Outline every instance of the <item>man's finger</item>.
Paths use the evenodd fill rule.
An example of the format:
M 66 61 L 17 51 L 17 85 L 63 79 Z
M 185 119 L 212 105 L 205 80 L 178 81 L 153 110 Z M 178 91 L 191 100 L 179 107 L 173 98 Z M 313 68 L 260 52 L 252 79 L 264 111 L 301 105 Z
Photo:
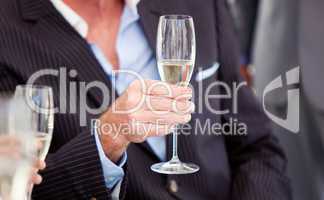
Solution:
M 159 111 L 161 112 L 155 111 L 156 112 L 149 111 L 145 111 L 144 109 L 144 111 L 136 113 L 132 115 L 132 119 L 139 122 L 144 123 L 163 124 L 175 124 L 180 123 L 180 124 L 189 122 L 191 119 L 191 115 L 189 114 L 179 114 L 172 112 L 165 113 L 165 111 Z
M 146 96 L 145 99 L 145 110 L 156 111 L 171 111 L 180 114 L 188 114 L 193 112 L 194 110 L 195 105 L 190 101 L 178 101 L 174 99 L 167 98 L 159 96 Z
M 19 146 L 20 144 L 19 138 L 18 140 L 15 136 L 3 135 L 1 136 L 0 137 L 0 145 L 15 146 Z
M 145 83 L 147 87 L 145 93 L 147 95 L 153 95 L 166 97 L 171 98 L 175 98 L 181 96 L 184 98 L 188 99 L 192 97 L 192 89 L 188 87 L 179 86 L 175 85 L 168 84 L 164 82 L 160 81 L 149 80 L 145 80 Z
M 41 183 L 42 181 L 42 177 L 38 174 L 33 174 L 31 178 L 31 181 L 32 183 L 37 185 Z
M 35 168 L 39 170 L 42 170 L 46 168 L 46 163 L 45 162 L 41 160 L 37 160 L 35 164 Z

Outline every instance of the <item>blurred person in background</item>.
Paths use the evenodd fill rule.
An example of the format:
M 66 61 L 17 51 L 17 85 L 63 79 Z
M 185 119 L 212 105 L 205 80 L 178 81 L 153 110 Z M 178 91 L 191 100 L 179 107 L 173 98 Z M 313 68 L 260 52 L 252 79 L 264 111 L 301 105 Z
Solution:
M 247 32 L 255 31 L 255 37 L 251 44 L 252 59 L 251 64 L 255 66 L 256 72 L 254 79 L 254 86 L 260 99 L 262 100 L 263 91 L 270 82 L 279 76 L 298 66 L 300 66 L 300 76 L 301 80 L 300 85 L 300 132 L 295 134 L 273 123 L 273 129 L 279 138 L 282 145 L 287 153 L 288 159 L 288 173 L 292 183 L 294 199 L 299 200 L 309 199 L 314 200 L 320 200 L 324 198 L 323 192 L 324 170 L 324 160 L 322 156 L 324 152 L 323 137 L 324 139 L 324 109 L 323 105 L 324 99 L 324 95 L 322 91 L 324 68 L 324 58 L 322 54 L 324 50 L 324 26 L 317 21 L 323 18 L 324 1 L 314 0 L 271 0 L 273 1 L 263 0 L 259 1 L 259 8 L 255 10 L 257 3 L 249 0 L 238 0 L 242 6 L 235 8 L 244 12 L 253 12 L 240 19 L 242 21 L 251 21 L 251 17 L 245 17 L 257 14 L 257 18 L 253 19 L 256 25 L 255 27 L 248 26 L 251 30 Z M 265 105 L 275 114 L 281 116 L 287 115 L 287 104 L 290 103 L 298 103 L 298 99 L 291 99 L 287 102 L 287 90 L 289 87 L 284 85 L 283 87 L 272 92 L 266 96 Z

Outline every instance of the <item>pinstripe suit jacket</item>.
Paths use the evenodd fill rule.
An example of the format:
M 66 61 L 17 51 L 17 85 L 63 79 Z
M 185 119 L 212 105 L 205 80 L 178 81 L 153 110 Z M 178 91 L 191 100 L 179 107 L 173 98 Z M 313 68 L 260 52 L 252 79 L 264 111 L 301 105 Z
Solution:
M 237 119 L 248 124 L 248 136 L 215 136 L 199 133 L 195 135 L 181 135 L 179 139 L 179 154 L 184 161 L 192 161 L 200 165 L 201 169 L 197 174 L 178 176 L 169 176 L 157 174 L 150 171 L 149 166 L 159 160 L 146 143 L 130 145 L 128 149 L 128 162 L 125 168 L 126 174 L 122 184 L 120 198 L 135 200 L 163 200 L 167 199 L 204 200 L 212 199 L 225 200 L 230 199 L 241 200 L 278 200 L 290 198 L 289 184 L 284 173 L 286 163 L 284 155 L 275 138 L 270 134 L 266 120 L 249 89 L 243 87 L 238 94 L 239 101 Z M 0 0 L 0 90 L 13 91 L 17 84 L 24 84 L 32 73 L 45 68 L 58 69 L 62 66 L 77 70 L 77 77 L 67 77 L 68 81 L 73 81 L 79 86 L 82 82 L 101 81 L 114 93 L 109 80 L 89 49 L 87 42 L 77 34 L 47 0 Z M 33 194 L 35 200 L 111 199 L 111 191 L 105 187 L 102 171 L 94 138 L 87 126 L 83 127 L 79 125 L 79 112 L 75 114 L 56 113 L 55 118 L 54 136 L 47 161 L 47 168 L 42 173 L 44 180 L 40 186 L 35 187 Z M 202 81 L 203 87 L 218 79 L 230 84 L 234 81 L 240 81 L 238 70 L 238 54 L 231 21 L 223 0 L 207 0 L 203 2 L 196 0 L 142 0 L 138 6 L 142 26 L 152 48 L 154 47 L 159 14 L 191 14 L 195 19 L 197 42 L 197 58 L 196 65 L 205 68 L 217 60 L 222 66 L 216 75 Z M 202 104 L 203 114 L 193 113 L 193 120 L 226 123 L 232 115 L 217 116 L 213 114 Z M 56 106 L 60 103 L 59 77 L 53 76 L 39 78 L 37 83 L 53 86 Z M 89 92 L 86 100 L 91 107 L 98 107 L 102 99 L 101 92 L 93 88 Z M 214 100 L 209 103 L 215 109 L 231 108 L 231 100 Z M 224 92 L 215 86 L 212 91 L 216 93 Z M 69 92 L 61 94 L 61 98 L 69 98 Z M 192 83 L 195 90 L 200 86 L 194 81 Z M 198 94 L 193 99 L 198 102 Z M 79 100 L 79 93 L 75 96 Z M 193 72 L 197 73 L 198 67 Z

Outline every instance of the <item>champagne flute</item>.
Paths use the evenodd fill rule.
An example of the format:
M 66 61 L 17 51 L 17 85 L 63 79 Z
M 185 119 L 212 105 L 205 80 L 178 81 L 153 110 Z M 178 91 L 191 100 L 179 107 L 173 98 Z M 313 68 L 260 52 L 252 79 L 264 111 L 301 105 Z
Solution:
M 28 122 L 22 118 L 26 119 L 32 115 L 25 109 L 21 99 L 11 99 L 0 99 L 0 109 L 1 113 L 0 120 L 0 146 L 1 150 L 0 157 L 0 200 L 21 200 L 25 198 L 30 178 L 30 173 L 32 168 L 34 155 L 35 155 L 35 144 L 34 137 L 26 132 L 20 132 L 20 127 L 28 126 Z M 19 127 L 14 129 L 12 128 L 16 123 Z M 20 115 L 17 114 L 17 110 L 21 111 Z
M 27 105 L 32 114 L 29 123 L 30 125 L 29 130 L 25 130 L 31 133 L 42 146 L 37 152 L 37 157 L 41 160 L 45 160 L 47 154 L 49 150 L 51 141 L 52 140 L 54 120 L 54 116 L 53 93 L 50 87 L 38 85 L 20 85 L 16 87 L 15 98 L 22 97 L 24 98 Z M 30 191 L 27 199 L 31 200 L 31 191 Z
M 157 44 L 156 48 L 157 54 L 158 70 L 162 81 L 166 82 L 170 84 L 175 84 L 183 86 L 188 86 L 190 80 L 192 75 L 195 61 L 196 51 L 196 46 L 194 26 L 192 17 L 185 15 L 166 15 L 160 17 L 158 28 L 157 40 Z M 194 164 L 181 162 L 178 156 L 177 137 L 177 127 L 173 131 L 173 154 L 171 160 L 167 162 L 158 163 L 151 166 L 151 170 L 152 170 L 158 173 L 169 174 L 188 174 L 197 172 L 200 167 Z

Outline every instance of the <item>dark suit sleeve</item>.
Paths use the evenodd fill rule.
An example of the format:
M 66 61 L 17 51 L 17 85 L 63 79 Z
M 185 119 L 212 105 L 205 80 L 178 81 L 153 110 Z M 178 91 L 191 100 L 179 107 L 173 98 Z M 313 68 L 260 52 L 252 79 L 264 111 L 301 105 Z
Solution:
M 45 170 L 40 173 L 43 177 L 43 182 L 40 186 L 35 186 L 33 192 L 33 199 L 38 200 L 71 200 L 90 199 L 93 197 L 99 200 L 107 200 L 111 199 L 110 194 L 111 192 L 105 186 L 103 174 L 96 145 L 94 136 L 92 135 L 90 131 L 85 131 L 80 133 L 54 153 L 48 155 L 46 160 L 47 166 Z M 21 84 L 19 76 L 0 63 L 0 91 L 12 92 L 17 84 Z
M 69 142 L 63 146 L 54 154 L 50 154 L 46 160 L 47 168 L 40 174 L 43 176 L 44 182 L 39 186 L 34 189 L 33 196 L 35 200 L 52 199 L 90 199 L 93 197 L 97 199 L 110 199 L 110 192 L 106 187 L 104 181 L 103 174 L 94 138 L 90 131 L 86 131 L 79 134 Z
M 229 122 L 231 118 L 236 119 L 241 123 L 245 123 L 247 130 L 247 135 L 243 136 L 237 136 L 231 135 L 225 136 L 227 152 L 228 152 L 232 175 L 232 200 L 286 200 L 291 199 L 291 194 L 289 181 L 285 173 L 287 161 L 278 141 L 272 133 L 269 122 L 256 99 L 254 94 L 247 86 L 243 86 L 238 90 L 237 105 L 238 109 L 236 113 L 229 114 L 222 117 L 223 123 Z M 220 79 L 231 86 L 234 83 L 240 84 L 242 80 L 239 74 L 239 51 L 234 32 L 233 23 L 225 6 L 225 1 L 218 0 L 216 6 L 218 22 L 217 27 L 219 35 L 221 68 L 220 69 Z M 233 99 L 221 101 L 223 109 L 231 109 L 233 112 Z

